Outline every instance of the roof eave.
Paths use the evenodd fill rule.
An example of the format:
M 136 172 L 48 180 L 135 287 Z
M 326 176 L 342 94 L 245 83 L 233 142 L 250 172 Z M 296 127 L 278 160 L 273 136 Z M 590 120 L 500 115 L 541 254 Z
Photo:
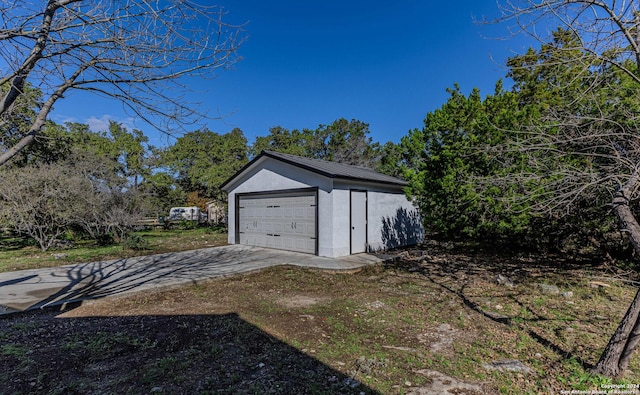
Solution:
M 329 178 L 345 180 L 360 181 L 382 185 L 391 185 L 405 187 L 409 184 L 405 181 L 399 180 L 403 182 L 382 181 L 358 177 L 354 177 L 344 176 L 324 171 L 314 167 L 278 156 L 263 150 L 260 154 L 244 166 L 221 185 L 221 189 L 228 192 L 227 186 L 233 183 L 233 181 L 262 158 L 266 157 L 286 163 L 292 166 L 300 168 Z
M 239 170 L 233 175 L 225 181 L 225 182 L 221 184 L 220 189 L 225 191 L 228 192 L 228 190 L 226 187 L 230 184 L 244 172 L 266 154 L 263 150 L 259 155 L 250 161 L 246 164 Z

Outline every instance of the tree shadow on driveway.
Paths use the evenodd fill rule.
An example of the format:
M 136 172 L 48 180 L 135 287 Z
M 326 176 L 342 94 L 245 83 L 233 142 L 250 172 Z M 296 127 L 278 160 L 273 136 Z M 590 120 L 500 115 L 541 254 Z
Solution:
M 17 277 L 13 279 L 0 277 L 0 305 L 15 311 L 41 308 L 139 291 L 191 284 L 195 284 L 206 279 L 256 270 L 282 263 L 282 257 L 276 253 L 248 248 L 229 246 L 234 248 L 223 247 L 114 260 L 87 263 L 33 271 L 34 274 L 15 272 Z
M 17 278 L 5 281 L 0 282 L 0 287 L 17 284 L 23 282 L 33 279 L 37 277 L 37 275 L 28 275 L 26 276 Z

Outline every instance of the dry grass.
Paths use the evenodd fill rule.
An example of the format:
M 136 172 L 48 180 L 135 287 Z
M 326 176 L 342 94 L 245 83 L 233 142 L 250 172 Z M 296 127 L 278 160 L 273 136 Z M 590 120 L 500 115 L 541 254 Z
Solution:
M 20 238 L 0 237 L 0 272 L 44 268 L 79 263 L 115 259 L 121 259 L 136 256 L 188 250 L 225 245 L 227 244 L 227 234 L 215 232 L 208 228 L 198 228 L 185 230 L 177 229 L 165 230 L 161 229 L 136 232 L 148 244 L 146 249 L 140 250 L 126 249 L 118 244 L 107 246 L 100 246 L 91 241 L 80 241 L 72 244 L 66 248 L 50 249 L 44 253 L 34 245 L 30 245 L 28 240 Z
M 426 376 L 425 371 L 436 371 L 482 389 L 475 393 L 559 393 L 564 390 L 599 389 L 610 380 L 588 374 L 636 291 L 624 282 L 604 278 L 613 274 L 594 266 L 571 266 L 555 258 L 510 258 L 489 254 L 467 254 L 427 249 L 386 267 L 371 267 L 356 273 L 335 274 L 290 267 L 280 267 L 164 292 L 146 292 L 124 298 L 100 300 L 60 314 L 46 312 L 0 320 L 0 379 L 8 392 L 77 393 L 148 393 L 153 390 L 169 393 L 358 393 L 403 394 L 433 385 L 434 380 Z M 487 370 L 483 364 L 514 358 L 532 370 L 528 374 Z M 615 383 L 640 383 L 640 362 L 635 358 L 628 377 Z M 562 292 L 573 292 L 572 296 L 542 293 L 539 283 L 554 285 Z M 512 287 L 496 283 L 498 273 L 509 277 L 516 284 Z M 592 285 L 595 280 L 609 286 Z

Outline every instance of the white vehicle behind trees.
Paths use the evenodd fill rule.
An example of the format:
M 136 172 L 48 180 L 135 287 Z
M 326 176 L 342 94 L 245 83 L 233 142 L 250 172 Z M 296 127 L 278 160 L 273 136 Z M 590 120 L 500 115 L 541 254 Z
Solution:
M 169 215 L 165 220 L 172 221 L 191 221 L 199 223 L 205 223 L 207 220 L 207 214 L 203 212 L 199 207 L 193 206 L 188 207 L 174 207 L 170 209 Z

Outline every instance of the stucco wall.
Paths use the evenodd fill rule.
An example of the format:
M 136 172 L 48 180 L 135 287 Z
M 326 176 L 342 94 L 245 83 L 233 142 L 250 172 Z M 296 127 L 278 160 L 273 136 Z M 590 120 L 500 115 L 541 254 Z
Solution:
M 318 252 L 320 256 L 333 256 L 331 245 L 333 238 L 333 218 L 332 211 L 334 203 L 331 194 L 333 183 L 331 179 L 303 169 L 269 158 L 264 158 L 245 174 L 233 183 L 233 188 L 229 191 L 228 200 L 228 213 L 229 217 L 228 232 L 228 240 L 229 244 L 235 244 L 235 195 L 241 193 L 283 190 L 318 187 Z
M 235 245 L 235 195 L 240 193 L 261 192 L 318 187 L 318 255 L 330 257 L 346 256 L 350 254 L 350 189 L 367 190 L 367 238 L 369 251 L 377 251 L 417 243 L 424 237 L 422 225 L 416 210 L 398 187 L 391 186 L 387 187 L 371 183 L 353 181 L 335 180 L 271 158 L 265 157 L 258 161 L 241 176 L 228 186 L 229 190 L 228 211 L 229 215 L 228 232 L 228 242 Z
M 393 193 L 377 191 L 368 191 L 368 246 L 370 251 L 375 251 L 384 250 L 406 245 L 412 245 L 422 241 L 424 238 L 424 231 L 421 219 L 415 207 L 406 197 L 403 193 Z
M 421 219 L 416 208 L 406 197 L 403 191 L 398 186 L 383 186 L 371 183 L 352 181 L 339 181 L 334 183 L 334 204 L 339 205 L 339 212 L 334 207 L 334 215 L 339 221 L 339 228 L 336 226 L 335 233 L 340 236 L 335 239 L 336 249 L 341 252 L 347 251 L 342 255 L 348 255 L 350 250 L 350 231 L 349 190 L 367 190 L 367 241 L 368 251 L 379 251 L 418 243 L 424 239 L 424 230 Z

